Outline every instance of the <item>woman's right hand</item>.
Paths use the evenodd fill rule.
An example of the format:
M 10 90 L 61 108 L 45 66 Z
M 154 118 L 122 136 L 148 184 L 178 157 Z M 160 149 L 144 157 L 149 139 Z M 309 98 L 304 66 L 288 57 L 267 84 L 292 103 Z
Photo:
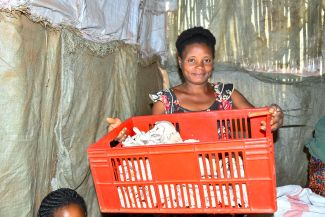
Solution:
M 118 118 L 107 118 L 106 120 L 109 125 L 108 126 L 108 132 L 112 131 L 114 129 L 120 125 L 122 123 L 120 119 Z M 118 135 L 114 140 L 118 141 L 119 142 L 123 142 L 126 138 L 127 137 L 126 133 L 127 129 L 125 128 L 123 128 Z

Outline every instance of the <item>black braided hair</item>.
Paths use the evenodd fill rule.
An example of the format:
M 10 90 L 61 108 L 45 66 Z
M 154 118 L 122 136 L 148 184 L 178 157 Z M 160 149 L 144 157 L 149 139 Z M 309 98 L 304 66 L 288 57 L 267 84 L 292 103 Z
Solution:
M 40 207 L 38 211 L 38 217 L 53 217 L 55 212 L 56 211 L 61 208 L 68 205 L 74 204 L 79 205 L 82 210 L 85 214 L 86 217 L 87 215 L 87 210 L 85 202 L 83 198 L 75 191 L 71 189 L 67 188 L 61 188 L 59 189 L 49 193 L 42 201 Z
M 186 46 L 190 44 L 197 43 L 203 43 L 207 45 L 211 50 L 214 58 L 215 52 L 215 48 L 216 40 L 214 36 L 208 29 L 204 29 L 203 27 L 193 27 L 182 32 L 178 37 L 176 41 L 176 45 L 178 56 L 182 57 L 182 54 Z

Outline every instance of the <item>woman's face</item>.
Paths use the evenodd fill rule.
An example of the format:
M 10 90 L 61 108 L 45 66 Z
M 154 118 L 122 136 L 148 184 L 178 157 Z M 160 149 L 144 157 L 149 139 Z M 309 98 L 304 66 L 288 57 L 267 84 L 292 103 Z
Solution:
M 54 212 L 54 217 L 86 217 L 86 216 L 82 209 L 79 205 L 75 204 L 70 204 L 68 205 L 63 207 Z
M 205 84 L 208 80 L 211 75 L 213 68 L 213 57 L 212 52 L 210 47 L 203 43 L 194 43 L 186 46 L 183 52 L 181 57 L 178 57 L 179 64 L 180 66 L 186 82 L 194 84 Z

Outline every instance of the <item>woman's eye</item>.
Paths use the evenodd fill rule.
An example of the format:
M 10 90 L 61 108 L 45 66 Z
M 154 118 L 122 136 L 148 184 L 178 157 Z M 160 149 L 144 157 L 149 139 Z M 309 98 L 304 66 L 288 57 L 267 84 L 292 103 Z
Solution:
M 187 62 L 190 63 L 194 64 L 196 62 L 195 59 L 191 59 L 193 58 L 189 59 L 188 58 Z
M 205 64 L 209 64 L 213 61 L 210 59 L 204 59 L 204 62 Z

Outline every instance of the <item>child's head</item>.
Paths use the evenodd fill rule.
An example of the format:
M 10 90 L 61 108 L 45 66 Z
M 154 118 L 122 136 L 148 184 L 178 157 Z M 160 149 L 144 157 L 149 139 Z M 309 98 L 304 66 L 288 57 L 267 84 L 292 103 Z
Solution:
M 42 201 L 38 213 L 38 217 L 87 217 L 87 210 L 85 202 L 83 198 L 75 191 L 71 189 L 67 188 L 62 188 L 48 194 Z
M 176 41 L 176 45 L 178 56 L 182 58 L 183 56 L 183 52 L 188 44 L 189 45 L 196 43 L 203 44 L 204 44 L 208 46 L 211 50 L 211 52 L 214 59 L 215 52 L 215 48 L 216 40 L 214 36 L 208 29 L 204 29 L 203 27 L 193 27 L 182 32 L 178 37 Z

